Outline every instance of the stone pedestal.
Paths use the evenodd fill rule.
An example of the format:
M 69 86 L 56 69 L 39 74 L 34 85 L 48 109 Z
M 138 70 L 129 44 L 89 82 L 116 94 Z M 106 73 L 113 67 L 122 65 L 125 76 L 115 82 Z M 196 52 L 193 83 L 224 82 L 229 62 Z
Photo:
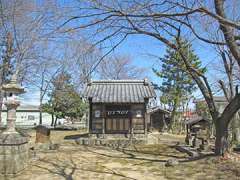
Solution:
M 23 136 L 18 133 L 13 133 L 9 134 L 1 134 L 0 137 L 0 174 L 7 175 L 12 175 L 16 174 L 21 171 L 27 166 L 29 153 L 28 148 L 28 138 Z

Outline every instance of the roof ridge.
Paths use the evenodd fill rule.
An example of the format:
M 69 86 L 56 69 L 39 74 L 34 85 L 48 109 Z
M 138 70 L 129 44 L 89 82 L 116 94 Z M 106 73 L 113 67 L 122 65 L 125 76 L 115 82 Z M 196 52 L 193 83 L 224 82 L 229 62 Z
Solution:
M 146 85 L 150 85 L 151 83 L 147 80 L 149 79 L 144 78 L 146 79 L 129 79 L 113 80 L 106 80 L 108 79 L 102 80 L 91 80 L 89 83 L 88 81 L 88 85 L 95 84 L 102 84 L 107 83 L 112 84 L 110 83 L 119 84 L 127 84 L 131 83 L 131 84 L 135 83 L 133 84 L 137 83 Z
M 118 83 L 119 81 L 119 83 L 124 82 L 122 83 L 129 82 L 144 82 L 144 80 L 135 80 L 128 79 L 124 80 L 94 80 L 90 82 L 95 83 L 99 83 L 97 82 L 101 83 L 108 82 L 106 83 L 111 82 L 109 83 L 114 82 Z

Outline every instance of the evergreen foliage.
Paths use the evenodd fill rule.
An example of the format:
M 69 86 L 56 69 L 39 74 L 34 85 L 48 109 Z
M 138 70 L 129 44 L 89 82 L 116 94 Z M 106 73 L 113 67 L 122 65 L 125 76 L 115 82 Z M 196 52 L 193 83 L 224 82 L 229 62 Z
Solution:
M 172 111 L 171 123 L 170 128 L 172 128 L 172 124 L 175 120 L 174 118 L 179 107 L 187 101 L 190 95 L 197 89 L 196 84 L 193 79 L 189 75 L 179 51 L 169 48 L 168 48 L 163 58 L 160 58 L 162 64 L 160 69 L 153 69 L 155 74 L 162 79 L 162 84 L 158 88 L 162 93 L 160 100 L 162 104 L 167 104 L 169 109 Z M 181 45 L 182 49 L 181 50 L 186 57 L 188 57 L 188 62 L 190 62 L 191 66 L 195 69 L 200 73 L 206 73 L 206 68 L 201 68 L 201 62 L 197 56 L 192 49 L 190 44 L 185 40 L 181 40 Z
M 71 83 L 71 79 L 70 75 L 64 72 L 61 72 L 53 81 L 53 90 L 50 95 L 49 93 L 50 99 L 47 103 L 43 105 L 43 110 L 49 113 L 55 115 L 56 119 L 65 118 L 70 118 L 72 122 L 73 121 L 77 119 L 80 119 L 85 113 L 87 109 L 87 105 L 76 91 L 74 88 L 73 84 Z M 56 121 L 55 124 L 56 126 Z

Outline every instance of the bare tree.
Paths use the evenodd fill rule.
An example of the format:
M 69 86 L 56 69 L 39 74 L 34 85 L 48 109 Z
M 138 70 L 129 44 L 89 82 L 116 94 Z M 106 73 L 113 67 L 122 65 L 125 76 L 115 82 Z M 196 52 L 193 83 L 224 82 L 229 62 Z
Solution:
M 72 37 L 66 41 L 63 45 L 61 50 L 63 54 L 62 55 L 61 63 L 62 63 L 65 69 L 71 76 L 76 89 L 80 92 L 83 90 L 86 84 L 91 78 L 92 77 L 94 72 L 89 73 L 93 68 L 94 65 L 101 56 L 99 55 L 101 54 L 99 49 L 95 48 L 93 45 L 80 35 L 72 35 Z
M 163 1 L 159 2 L 147 1 L 112 1 L 88 0 L 80 3 L 79 13 L 66 21 L 62 26 L 64 26 L 70 22 L 83 18 L 85 19 L 81 25 L 70 28 L 73 30 L 84 28 L 94 28 L 94 34 L 103 38 L 97 40 L 97 44 L 110 39 L 114 42 L 113 49 L 123 42 L 129 35 L 140 34 L 152 37 L 160 41 L 169 47 L 179 51 L 185 65 L 185 68 L 189 74 L 196 82 L 206 101 L 216 129 L 215 153 L 218 155 L 225 153 L 227 145 L 228 131 L 228 127 L 233 117 L 240 107 L 240 94 L 238 91 L 221 114 L 217 109 L 214 100 L 212 90 L 207 78 L 204 74 L 200 73 L 188 62 L 188 58 L 183 54 L 181 45 L 172 43 L 174 39 L 179 42 L 181 36 L 189 36 L 193 35 L 198 39 L 208 44 L 227 46 L 239 67 L 240 67 L 240 50 L 238 42 L 239 38 L 239 30 L 240 28 L 239 19 L 230 19 L 226 13 L 232 11 L 226 10 L 226 6 L 235 8 L 230 1 L 216 0 L 211 4 L 207 1 L 205 5 L 200 1 L 196 0 L 186 1 Z M 205 19 L 206 16 L 209 20 L 209 24 L 213 25 L 212 31 L 219 33 L 223 36 L 223 41 L 216 41 L 210 38 L 203 30 L 199 32 L 201 28 L 201 24 Z
M 144 78 L 145 69 L 143 68 L 138 67 L 134 65 L 132 60 L 130 56 L 124 55 L 115 55 L 108 58 L 105 58 L 99 65 L 98 70 L 97 68 L 98 74 L 99 74 L 101 79 L 131 79 Z
M 24 81 L 31 85 L 31 87 L 37 88 L 39 92 L 39 124 L 42 124 L 43 119 L 42 118 L 42 106 L 47 95 L 51 92 L 52 88 L 52 82 L 53 80 L 56 76 L 62 69 L 62 65 L 55 59 L 52 58 L 54 57 L 45 57 L 44 60 L 39 61 L 34 64 L 32 64 L 31 72 L 33 72 L 31 74 L 35 74 L 35 76 L 31 76 L 29 72 L 25 77 L 25 79 Z
M 219 48 L 220 54 L 222 58 L 226 76 L 227 76 L 227 81 L 219 80 L 220 89 L 221 88 L 228 103 L 235 97 L 237 89 L 233 87 L 236 86 L 237 88 L 237 81 L 238 74 L 234 74 L 237 73 L 239 73 L 234 71 L 235 66 L 235 62 L 237 62 L 232 58 L 234 58 L 229 51 Z M 239 124 L 240 119 L 239 118 L 240 112 L 239 112 L 235 114 L 231 123 L 232 135 L 232 141 L 240 142 L 240 128 Z
M 8 33 L 6 37 L 6 41 L 3 43 L 2 47 L 3 51 L 2 54 L 3 54 L 0 60 L 0 123 L 2 122 L 1 111 L 2 111 L 3 99 L 4 95 L 2 89 L 1 91 L 1 86 L 6 83 L 9 79 L 9 76 L 12 72 L 12 66 L 13 48 L 13 42 L 12 37 L 10 33 Z
M 49 69 L 44 66 L 44 70 L 40 71 L 42 65 L 46 65 L 46 61 L 44 61 L 46 57 L 44 49 L 49 42 L 53 37 L 51 26 L 53 17 L 50 12 L 53 12 L 55 5 L 50 3 L 44 3 L 40 5 L 33 1 L 29 1 L 25 0 L 21 1 L 10 0 L 8 1 L 4 0 L 0 0 L 0 20 L 1 24 L 0 29 L 0 38 L 6 37 L 6 35 L 10 34 L 12 38 L 11 47 L 12 71 L 18 75 L 18 82 L 24 83 L 28 86 L 35 85 L 38 75 L 43 75 L 42 80 L 40 84 L 45 84 L 45 79 L 47 75 L 46 71 L 44 71 Z M 2 98 L 0 98 L 0 107 L 2 103 Z M 41 94 L 40 100 L 45 95 Z M 38 67 L 38 71 L 36 71 L 36 67 Z M 35 76 L 31 75 L 35 73 Z M 32 82 L 33 84 L 28 83 Z M 40 91 L 42 94 L 42 90 Z

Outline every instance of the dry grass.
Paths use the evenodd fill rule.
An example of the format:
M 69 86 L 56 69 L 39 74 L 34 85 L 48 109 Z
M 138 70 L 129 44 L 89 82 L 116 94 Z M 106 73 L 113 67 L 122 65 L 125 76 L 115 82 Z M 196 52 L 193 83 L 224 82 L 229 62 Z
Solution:
M 206 157 L 202 159 L 192 161 L 188 160 L 187 155 L 176 151 L 173 145 L 177 141 L 182 140 L 182 137 L 166 135 L 162 136 L 163 142 L 162 144 L 154 145 L 140 145 L 127 149 L 121 149 L 115 150 L 104 147 L 91 147 L 76 145 L 73 140 L 63 139 L 67 136 L 76 136 L 81 132 L 75 131 L 51 131 L 51 140 L 56 143 L 61 143 L 60 148 L 56 151 L 37 152 L 37 156 L 31 160 L 29 167 L 15 178 L 17 180 L 59 180 L 104 179 L 118 179 L 142 179 L 146 180 L 157 179 L 187 179 L 191 180 L 200 179 L 210 179 L 208 180 L 222 179 L 235 180 L 240 179 L 240 164 L 227 161 L 220 161 L 214 157 Z M 176 158 L 180 161 L 179 165 L 172 167 L 165 167 L 165 161 L 172 158 Z M 34 132 L 31 132 L 32 136 L 32 143 L 34 140 Z M 165 143 L 167 139 L 169 143 Z

